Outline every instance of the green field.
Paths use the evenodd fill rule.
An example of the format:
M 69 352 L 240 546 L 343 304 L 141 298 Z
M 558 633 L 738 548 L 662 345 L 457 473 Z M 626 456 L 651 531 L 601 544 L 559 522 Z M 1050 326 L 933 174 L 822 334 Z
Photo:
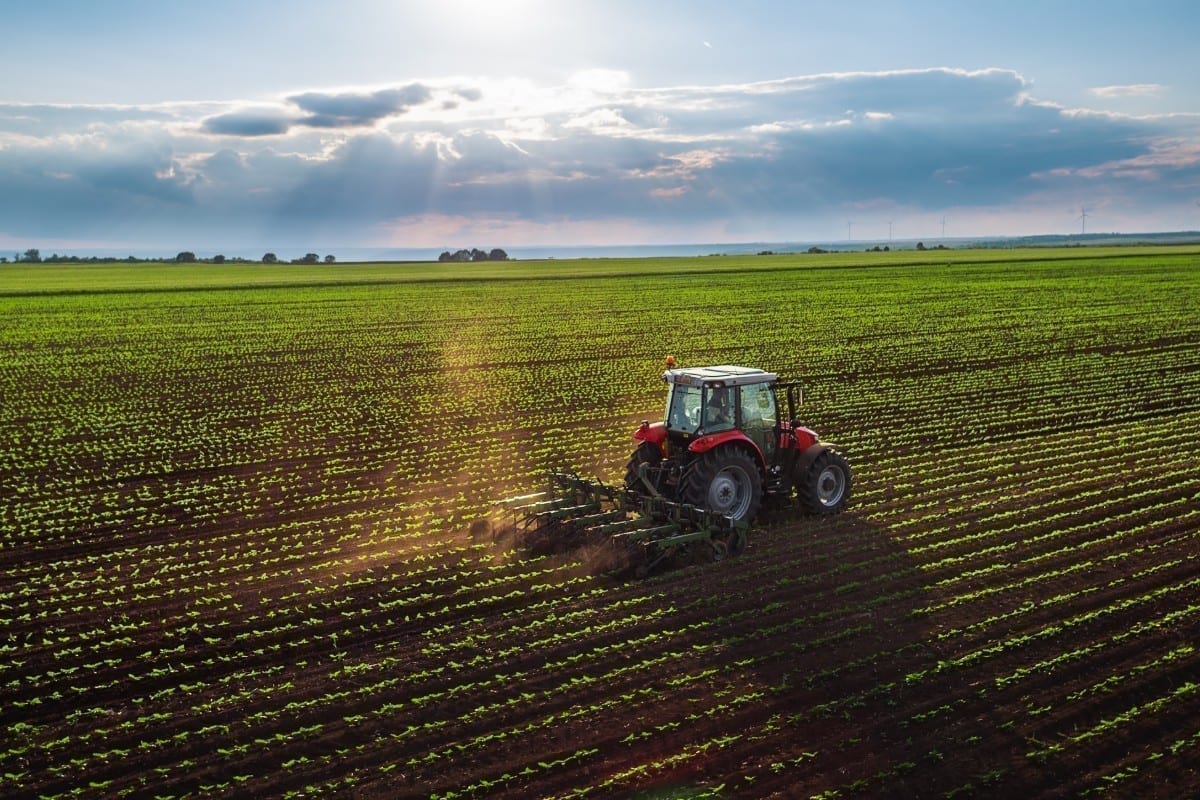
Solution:
M 1200 313 L 1200 248 L 1160 247 L 444 264 L 0 266 L 0 796 L 679 797 L 1182 797 L 1200 794 Z M 686 564 L 639 582 L 594 573 L 577 554 L 530 558 L 467 533 L 497 498 L 538 488 L 545 470 L 565 467 L 611 479 L 622 473 L 637 422 L 661 414 L 663 357 L 688 365 L 731 363 L 762 367 L 805 383 L 804 422 L 841 447 L 855 468 L 855 497 L 846 515 L 819 520 L 776 509 L 753 531 L 745 554 L 720 564 Z

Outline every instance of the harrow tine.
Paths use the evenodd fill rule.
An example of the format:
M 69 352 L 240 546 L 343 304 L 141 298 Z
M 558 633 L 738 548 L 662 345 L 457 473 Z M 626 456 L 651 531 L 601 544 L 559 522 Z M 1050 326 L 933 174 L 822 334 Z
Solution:
M 567 521 L 585 514 L 598 511 L 600 507 L 595 503 L 585 503 L 585 504 L 573 506 L 563 506 L 537 512 L 534 516 L 540 521 Z
M 621 533 L 651 526 L 653 522 L 646 518 L 641 517 L 637 518 L 629 518 L 605 524 L 596 525 L 585 529 L 589 535 L 606 536 L 612 537 Z
M 543 500 L 522 505 L 511 507 L 510 510 L 519 514 L 534 514 L 544 510 L 549 510 L 561 507 L 568 501 L 562 498 L 557 498 L 553 499 Z
M 531 501 L 543 498 L 547 495 L 547 491 L 542 491 L 533 493 L 505 498 L 500 500 L 499 504 L 509 506 L 522 503 L 526 501 Z
M 679 524 L 672 524 L 641 528 L 623 532 L 614 533 L 612 537 L 614 542 L 623 543 L 657 539 L 678 533 L 680 529 Z
M 575 518 L 567 521 L 567 524 L 574 528 L 578 528 L 590 531 L 601 525 L 612 522 L 624 517 L 625 513 L 622 509 L 613 509 Z

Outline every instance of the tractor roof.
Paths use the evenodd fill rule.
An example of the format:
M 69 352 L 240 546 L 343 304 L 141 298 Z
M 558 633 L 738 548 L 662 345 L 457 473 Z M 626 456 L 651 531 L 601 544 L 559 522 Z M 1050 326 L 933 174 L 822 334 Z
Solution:
M 719 366 L 669 369 L 662 375 L 665 382 L 696 386 L 703 385 L 734 386 L 775 381 L 778 375 L 760 369 L 729 365 Z

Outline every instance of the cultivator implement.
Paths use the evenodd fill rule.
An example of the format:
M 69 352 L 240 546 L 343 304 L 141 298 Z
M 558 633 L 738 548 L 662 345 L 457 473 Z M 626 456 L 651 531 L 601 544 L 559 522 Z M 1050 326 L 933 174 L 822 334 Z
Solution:
M 673 556 L 687 553 L 700 560 L 720 560 L 740 553 L 744 547 L 749 524 L 697 506 L 670 501 L 655 493 L 646 493 L 582 478 L 575 474 L 558 472 L 550 474 L 546 490 L 501 501 L 500 505 L 507 519 L 500 529 L 512 532 L 519 547 L 534 554 L 546 554 L 592 545 L 612 547 L 612 553 L 640 574 L 648 573 Z

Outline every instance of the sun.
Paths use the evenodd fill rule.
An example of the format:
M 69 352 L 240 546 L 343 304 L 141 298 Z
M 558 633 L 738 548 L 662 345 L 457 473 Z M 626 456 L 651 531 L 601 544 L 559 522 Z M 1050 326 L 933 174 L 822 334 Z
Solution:
M 538 27 L 540 21 L 548 10 L 546 0 L 444 0 L 436 4 L 436 14 L 459 28 L 467 39 L 473 36 L 496 36 L 505 37 L 529 33 Z

